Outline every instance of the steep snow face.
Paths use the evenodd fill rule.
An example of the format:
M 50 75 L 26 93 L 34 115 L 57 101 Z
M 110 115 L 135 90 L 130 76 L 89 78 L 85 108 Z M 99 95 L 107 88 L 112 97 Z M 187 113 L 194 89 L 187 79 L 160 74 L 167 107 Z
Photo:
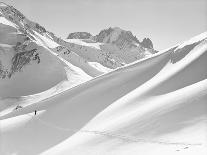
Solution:
M 18 26 L 18 31 L 19 31 L 23 34 L 28 36 L 30 39 L 35 40 L 38 44 L 47 48 L 55 55 L 57 56 L 60 51 L 57 51 L 57 48 L 63 46 L 65 50 L 71 50 L 70 55 L 65 56 L 61 53 L 59 59 L 63 59 L 67 61 L 69 63 L 75 66 L 79 67 L 90 76 L 94 77 L 106 73 L 104 72 L 108 70 L 98 70 L 102 68 L 95 68 L 97 67 L 88 63 L 89 62 L 85 57 L 81 57 L 78 53 L 74 53 L 74 51 L 70 49 L 66 49 L 67 48 L 69 47 L 65 46 L 64 41 L 60 38 L 56 37 L 53 33 L 49 32 L 43 27 L 37 23 L 33 22 L 28 19 L 22 14 L 17 10 L 11 6 L 3 5 L 4 6 L 0 7 L 1 13 L 3 17 L 10 21 L 14 24 Z M 77 36 L 86 36 L 89 34 L 83 33 L 80 33 L 76 34 L 72 34 L 70 35 L 74 37 Z M 20 37 L 17 40 L 21 39 L 22 35 L 14 35 Z M 6 38 L 10 38 L 10 35 L 7 35 Z M 10 41 L 12 39 L 6 39 Z M 100 62 L 94 61 L 98 63 Z M 5 43 L 5 40 L 1 40 L 4 41 Z M 73 56 L 76 55 L 75 57 Z M 81 63 L 83 64 L 78 64 Z M 100 63 L 99 66 L 101 65 Z
M 52 55 L 47 49 L 42 46 L 38 45 L 35 40 L 32 40 L 25 34 L 20 33 L 17 28 L 4 18 L 0 18 L 1 30 L 0 43 L 0 97 L 7 97 L 27 95 L 38 93 L 46 90 L 54 86 L 60 82 L 67 79 L 67 75 L 63 63 Z
M 34 155 L 38 154 L 47 155 L 103 155 L 107 154 L 111 155 L 144 154 L 150 155 L 159 154 L 163 155 L 170 154 L 186 155 L 193 154 L 205 155 L 207 143 L 206 139 L 207 119 L 206 109 L 207 91 L 207 71 L 205 66 L 207 65 L 207 37 L 203 37 L 191 42 L 186 42 L 162 52 L 121 68 L 82 84 L 46 100 L 32 104 L 21 104 L 26 100 L 19 101 L 16 105 L 16 107 L 11 107 L 1 104 L 2 113 L 0 111 L 1 126 L 0 126 L 2 145 L 1 154 L 18 154 L 25 155 L 29 154 Z M 37 110 L 37 115 L 33 115 L 35 110 Z M 22 106 L 20 109 L 17 105 Z
M 58 61 L 54 56 L 49 53 L 47 53 L 48 51 L 41 47 L 36 46 L 36 48 L 31 50 L 26 50 L 26 51 L 15 54 L 16 53 L 12 48 L 5 50 L 5 49 L 2 50 L 11 53 L 13 54 L 4 54 L 3 61 L 1 61 L 1 66 L 0 71 L 1 69 L 0 92 L 0 96 L 5 97 L 22 96 L 29 95 L 41 92 L 51 88 L 60 82 L 67 79 L 67 75 L 62 62 Z M 0 53 L 2 52 L 1 49 Z
M 12 97 L 16 97 L 35 94 L 40 93 L 44 91 L 56 93 L 61 92 L 58 88 L 53 89 L 58 85 L 58 87 L 63 87 L 62 91 L 71 87 L 91 79 L 91 76 L 84 72 L 82 69 L 78 68 L 80 66 L 86 70 L 94 76 L 96 76 L 105 73 L 100 71 L 100 72 L 93 67 L 89 65 L 88 69 L 84 64 L 80 65 L 76 57 L 71 59 L 76 62 L 75 66 L 61 57 L 57 56 L 55 48 L 61 45 L 53 41 L 49 36 L 45 29 L 38 24 L 30 21 L 23 16 L 19 11 L 12 7 L 1 3 L 0 10 L 1 15 L 0 20 L 0 98 Z M 42 95 L 37 95 L 42 99 L 52 95 L 48 93 L 46 96 Z M 57 92 L 54 91 L 57 89 Z
M 84 70 L 84 72 L 93 77 L 95 77 L 108 72 L 111 70 L 109 69 L 103 69 L 107 67 L 105 67 L 98 63 L 96 63 L 100 65 L 91 65 L 91 63 L 74 52 L 71 51 L 67 48 L 63 46 L 58 46 L 56 49 L 58 56 L 62 57 L 62 58 L 68 62 L 71 62 L 69 63 L 73 64 L 78 67 Z M 98 67 L 98 66 L 102 66 L 103 67 Z
M 108 43 L 91 43 L 76 39 L 71 39 L 69 40 L 64 40 L 66 41 L 61 44 L 67 47 L 72 51 L 73 51 L 82 57 L 89 61 L 97 62 L 104 66 L 108 68 L 114 69 L 120 67 L 138 60 L 144 58 L 149 57 L 151 54 L 152 56 L 151 49 L 145 49 L 140 46 L 132 48 L 128 50 L 120 50 L 116 45 Z
M 102 44 L 98 43 L 86 43 L 80 40 L 78 42 L 77 40 L 75 41 L 72 39 L 68 40 L 66 40 L 61 44 L 63 45 L 83 58 L 87 61 L 90 62 L 96 62 L 105 67 L 109 68 L 114 69 L 121 66 L 125 65 L 124 60 L 123 60 L 116 55 L 117 54 L 112 54 L 107 51 L 103 51 L 102 48 Z

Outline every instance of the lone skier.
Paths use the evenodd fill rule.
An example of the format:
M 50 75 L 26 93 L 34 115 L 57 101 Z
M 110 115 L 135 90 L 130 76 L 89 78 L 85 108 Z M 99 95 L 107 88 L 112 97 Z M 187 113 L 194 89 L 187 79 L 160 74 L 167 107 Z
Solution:
M 35 110 L 35 116 L 37 114 L 37 110 Z

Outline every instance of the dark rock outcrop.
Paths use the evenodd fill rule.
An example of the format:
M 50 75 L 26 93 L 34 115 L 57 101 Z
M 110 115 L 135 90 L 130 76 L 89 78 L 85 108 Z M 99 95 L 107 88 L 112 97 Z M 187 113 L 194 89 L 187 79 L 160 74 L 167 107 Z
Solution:
M 73 32 L 75 33 L 70 33 L 67 38 L 68 39 L 90 39 L 91 36 L 92 38 L 92 35 L 90 33 L 86 32 Z
M 142 42 L 140 43 L 144 48 L 153 49 L 153 45 L 152 41 L 148 38 L 144 38 Z

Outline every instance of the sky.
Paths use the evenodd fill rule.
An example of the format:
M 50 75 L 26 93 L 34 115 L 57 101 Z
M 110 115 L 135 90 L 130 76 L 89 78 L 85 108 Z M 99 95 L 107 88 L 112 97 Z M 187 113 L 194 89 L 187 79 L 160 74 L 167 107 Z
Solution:
M 12 5 L 21 12 L 28 18 L 38 23 L 43 26 L 48 30 L 63 38 L 67 37 L 70 32 L 89 32 L 94 35 L 98 34 L 103 29 L 111 27 L 119 27 L 125 30 L 130 30 L 140 41 L 145 37 L 149 37 L 153 42 L 155 49 L 160 50 L 167 48 L 184 41 L 207 30 L 207 0 L 2 0 L 6 3 Z

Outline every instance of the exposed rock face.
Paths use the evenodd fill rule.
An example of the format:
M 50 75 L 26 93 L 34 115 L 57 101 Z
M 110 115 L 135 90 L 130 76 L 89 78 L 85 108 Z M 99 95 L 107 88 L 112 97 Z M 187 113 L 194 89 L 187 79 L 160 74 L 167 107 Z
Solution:
M 148 38 L 144 38 L 142 42 L 139 41 L 136 36 L 133 35 L 131 31 L 126 31 L 118 27 L 111 28 L 110 26 L 110 28 L 102 30 L 98 35 L 92 36 L 90 33 L 86 32 L 78 32 L 70 33 L 67 39 L 89 39 L 96 42 L 111 44 L 116 45 L 120 50 L 125 49 L 127 49 L 140 46 L 144 48 L 151 49 L 153 49 L 153 45 L 152 41 Z
M 12 6 L 7 5 L 1 2 L 0 5 L 0 15 L 13 23 L 17 25 L 16 30 L 18 33 L 12 35 L 21 36 L 22 36 L 23 40 L 18 40 L 20 39 L 13 37 L 15 38 L 12 39 L 16 41 L 16 45 L 12 45 L 12 48 L 8 47 L 8 51 L 6 56 L 4 49 L 5 48 L 1 48 L 0 53 L 0 78 L 2 79 L 6 78 L 10 78 L 17 72 L 18 72 L 22 71 L 23 67 L 29 64 L 33 61 L 35 61 L 38 65 L 40 62 L 40 57 L 37 49 L 35 48 L 30 48 L 31 43 L 32 44 L 36 42 L 35 38 L 33 37 L 34 31 L 39 32 L 37 33 L 43 34 L 47 33 L 46 29 L 37 23 L 33 22 L 29 20 L 19 11 Z M 5 64 L 6 60 L 8 61 L 9 59 L 10 64 Z M 6 34 L 10 34 L 10 32 L 3 32 Z
M 115 43 L 120 41 L 118 40 L 121 40 L 131 42 L 135 42 L 139 43 L 138 39 L 134 36 L 133 35 L 130 31 L 126 31 L 119 28 L 120 27 L 111 28 L 110 26 L 110 28 L 102 30 L 98 35 L 94 36 L 94 38 L 93 39 L 98 42 L 107 43 Z
M 13 47 L 14 53 L 14 54 L 11 58 L 11 65 L 10 65 L 5 68 L 5 67 L 2 63 L 0 58 L 0 78 L 2 79 L 7 78 L 5 77 L 11 78 L 11 76 L 17 72 L 20 72 L 24 66 L 28 65 L 31 61 L 37 61 L 35 62 L 40 63 L 40 59 L 39 54 L 35 48 L 30 50 L 26 50 L 27 45 L 23 44 L 19 42 L 18 42 L 16 46 Z M 1 56 L 1 52 L 0 54 Z
M 12 28 L 15 29 L 15 33 L 9 31 L 2 31 L 1 35 L 13 35 L 8 39 L 12 40 L 13 41 L 8 41 L 3 44 L 0 47 L 0 79 L 2 79 L 11 78 L 15 73 L 23 71 L 25 66 L 32 64 L 32 63 L 39 64 L 41 60 L 39 53 L 41 50 L 36 49 L 40 46 L 36 44 L 36 40 L 33 35 L 35 31 L 39 33 L 44 35 L 48 33 L 45 28 L 38 24 L 29 20 L 19 11 L 13 7 L 1 2 L 0 3 L 0 16 L 4 17 L 4 18 L 12 23 L 16 24 L 17 25 Z M 8 27 L 7 25 L 3 26 L 2 24 L 2 27 Z M 21 35 L 21 39 L 17 38 Z M 5 47 L 4 48 L 5 45 L 9 45 Z
M 64 46 L 67 46 L 71 51 L 75 51 L 78 55 L 80 55 L 86 59 L 86 60 L 94 62 L 98 62 L 104 66 L 113 69 L 124 65 L 135 61 L 149 56 L 152 54 L 159 52 L 155 50 L 154 51 L 153 45 L 150 39 L 148 38 L 144 39 L 141 43 L 137 38 L 137 37 L 132 34 L 132 32 L 124 30 L 118 27 L 111 28 L 110 26 L 110 28 L 100 31 L 100 33 L 94 36 L 86 37 L 89 39 L 83 39 L 83 37 L 79 40 L 72 40 L 72 39 L 65 42 L 58 41 L 58 43 Z M 76 36 L 81 36 L 77 32 L 72 35 L 70 35 L 71 37 L 69 38 L 81 38 L 79 37 L 73 37 Z
M 153 45 L 152 41 L 148 38 L 144 38 L 142 42 L 140 44 L 144 47 L 149 49 L 153 49 Z
M 107 37 L 111 34 L 112 31 L 113 33 L 113 29 L 111 28 L 107 29 L 105 29 L 101 31 L 100 32 L 99 34 L 93 37 L 93 41 L 94 40 L 98 42 L 103 42 L 101 43 L 105 42 L 106 43 L 107 42 L 108 44 L 109 41 Z
M 68 42 L 58 37 L 53 33 L 48 31 L 42 26 L 28 19 L 23 15 L 19 11 L 12 7 L 7 5 L 0 6 L 0 14 L 17 25 L 19 26 L 18 31 L 19 31 L 33 41 L 37 40 L 33 37 L 37 34 L 41 34 L 41 35 L 51 40 L 64 47 L 66 51 L 70 51 L 74 52 L 85 59 L 90 62 L 97 62 L 106 67 L 113 69 L 146 57 L 157 52 L 153 48 L 152 43 L 150 39 L 144 39 L 141 43 L 130 31 L 126 31 L 118 27 L 110 28 L 100 31 L 100 33 L 94 36 L 87 32 L 77 32 L 69 34 L 68 39 L 77 39 L 75 43 L 68 41 Z M 27 53 L 31 49 L 27 49 Z M 80 41 L 82 43 L 79 45 Z
M 129 48 L 133 46 L 135 46 L 135 44 L 139 43 L 139 40 L 134 36 L 133 35 L 130 31 L 126 31 L 121 29 L 117 27 L 113 28 L 111 28 L 103 30 L 97 35 L 93 37 L 93 40 L 97 41 L 95 42 L 108 43 L 113 44 L 117 46 L 118 48 L 122 49 Z
M 1 2 L 0 3 L 0 9 L 1 15 L 3 13 L 8 15 L 11 21 L 12 20 L 16 20 L 23 21 L 25 18 L 25 16 L 19 11 L 12 6 L 6 5 L 5 3 Z
M 35 24 L 35 28 L 40 34 L 48 32 L 46 30 L 46 29 L 37 23 Z
M 68 39 L 89 39 L 93 36 L 89 33 L 87 32 L 73 32 L 75 33 L 70 33 L 67 38 Z

